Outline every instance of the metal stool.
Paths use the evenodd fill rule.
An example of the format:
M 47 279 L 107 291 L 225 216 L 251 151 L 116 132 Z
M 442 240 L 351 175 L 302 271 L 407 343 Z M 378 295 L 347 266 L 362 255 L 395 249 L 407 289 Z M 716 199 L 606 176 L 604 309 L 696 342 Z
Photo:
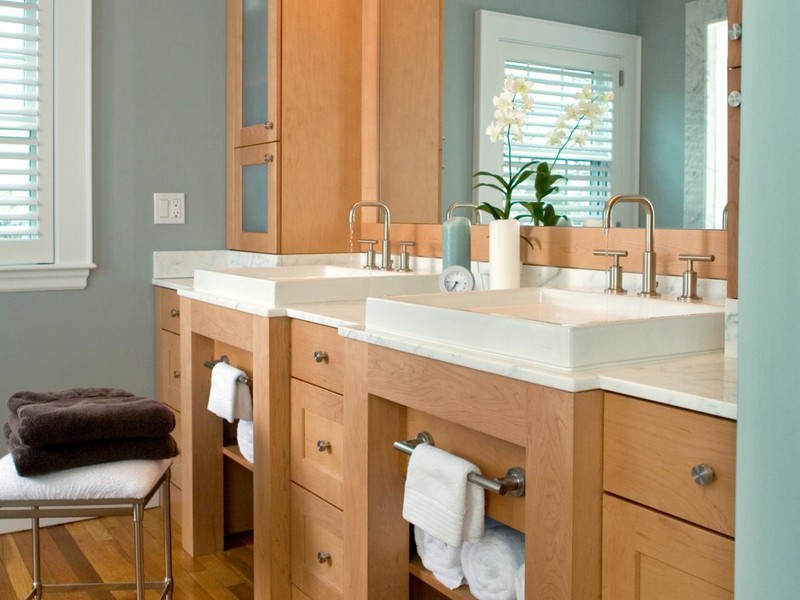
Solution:
M 33 477 L 19 477 L 10 454 L 0 459 L 0 518 L 30 518 L 32 526 L 33 581 L 31 590 L 24 600 L 41 600 L 44 590 L 63 592 L 89 591 L 136 590 L 136 600 L 145 600 L 145 589 L 161 590 L 161 599 L 171 600 L 173 591 L 170 507 L 170 467 L 173 460 L 133 460 L 87 466 Z M 96 517 L 129 514 L 133 517 L 135 545 L 135 582 L 105 583 L 46 584 L 41 581 L 39 529 L 40 518 L 57 517 Z M 145 581 L 143 547 L 143 521 L 144 507 L 160 487 L 163 512 L 165 564 L 163 581 Z

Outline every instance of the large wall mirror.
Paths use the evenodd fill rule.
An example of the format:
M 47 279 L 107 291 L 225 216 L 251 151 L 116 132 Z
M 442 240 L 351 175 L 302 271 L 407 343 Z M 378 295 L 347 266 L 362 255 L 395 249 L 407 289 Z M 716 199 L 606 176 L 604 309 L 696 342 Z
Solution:
M 726 145 L 726 0 L 575 0 L 571 2 L 536 3 L 522 0 L 380 0 L 380 119 L 379 198 L 390 206 L 394 223 L 438 223 L 451 202 L 472 202 L 473 151 L 476 125 L 482 131 L 487 124 L 477 124 L 474 116 L 475 92 L 475 10 L 483 9 L 642 36 L 639 172 L 639 192 L 654 201 L 658 228 L 721 229 L 726 195 L 728 153 Z

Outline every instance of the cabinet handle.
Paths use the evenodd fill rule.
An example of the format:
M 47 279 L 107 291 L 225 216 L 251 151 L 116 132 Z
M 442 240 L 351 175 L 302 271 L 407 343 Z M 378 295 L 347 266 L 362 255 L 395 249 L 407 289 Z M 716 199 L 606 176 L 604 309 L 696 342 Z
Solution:
M 264 128 L 267 130 L 272 130 L 274 127 L 274 123 L 270 121 L 266 121 L 264 124 Z
M 697 484 L 701 486 L 707 485 L 713 481 L 715 474 L 713 470 L 710 466 L 703 464 L 699 464 L 692 467 L 691 472 L 692 480 Z
M 742 36 L 742 24 L 738 23 L 731 23 L 728 28 L 728 39 L 732 41 L 739 40 Z
M 329 362 L 328 361 L 328 355 L 326 352 L 322 351 L 315 351 L 313 355 L 313 359 L 315 363 Z
M 320 564 L 323 564 L 330 561 L 331 556 L 328 552 L 321 551 L 317 553 L 317 559 Z
M 264 157 L 264 161 L 265 163 L 269 163 L 273 162 L 274 158 L 275 157 L 271 154 L 265 154 Z
M 181 374 L 179 370 L 174 370 L 172 374 L 174 379 L 179 379 Z
M 742 101 L 741 96 L 741 91 L 733 91 L 729 93 L 727 100 L 729 106 L 735 108 L 740 106 Z
M 176 318 L 180 316 L 180 312 L 179 309 L 174 309 L 174 308 L 170 310 L 170 316 Z
M 321 452 L 330 451 L 331 447 L 331 443 L 329 441 L 323 440 L 318 440 L 316 446 L 318 451 Z

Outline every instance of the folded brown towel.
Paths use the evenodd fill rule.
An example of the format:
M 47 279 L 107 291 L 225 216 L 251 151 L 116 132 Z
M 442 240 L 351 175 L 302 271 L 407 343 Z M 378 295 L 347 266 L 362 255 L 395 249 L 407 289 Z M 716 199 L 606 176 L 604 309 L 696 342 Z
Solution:
M 23 444 L 6 423 L 4 429 L 7 438 L 6 447 L 11 454 L 19 476 L 29 476 L 40 475 L 56 471 L 96 464 L 135 459 L 153 460 L 171 458 L 178 455 L 178 448 L 173 438 L 169 435 L 159 437 L 133 438 L 113 440 L 97 440 L 70 444 L 47 446 L 32 448 Z
M 110 388 L 76 388 L 57 392 L 19 392 L 11 396 L 8 402 L 10 414 L 6 422 L 22 443 L 32 448 L 86 441 L 123 438 L 161 437 L 170 433 L 175 425 L 174 415 L 166 405 L 152 398 L 139 397 L 122 390 Z

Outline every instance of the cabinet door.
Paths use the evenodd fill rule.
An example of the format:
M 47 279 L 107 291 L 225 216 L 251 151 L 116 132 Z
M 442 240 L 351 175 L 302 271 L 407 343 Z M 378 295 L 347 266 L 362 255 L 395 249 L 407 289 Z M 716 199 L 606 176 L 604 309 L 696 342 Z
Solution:
M 741 66 L 741 52 L 742 44 L 741 37 L 734 39 L 729 39 L 728 48 L 728 68 L 735 68 Z M 728 0 L 728 21 L 729 27 L 736 24 L 742 25 L 742 0 Z
M 228 248 L 249 251 L 274 253 L 280 250 L 280 213 L 278 207 L 280 162 L 279 143 L 273 143 L 234 149 L 230 155 L 229 161 L 227 211 L 227 232 Z
M 281 13 L 280 0 L 228 0 L 228 31 L 227 35 L 228 53 L 227 77 L 228 113 L 228 148 L 239 147 L 276 141 L 280 139 L 280 92 L 280 17 Z
M 606 494 L 603 501 L 603 600 L 733 600 L 734 540 Z

